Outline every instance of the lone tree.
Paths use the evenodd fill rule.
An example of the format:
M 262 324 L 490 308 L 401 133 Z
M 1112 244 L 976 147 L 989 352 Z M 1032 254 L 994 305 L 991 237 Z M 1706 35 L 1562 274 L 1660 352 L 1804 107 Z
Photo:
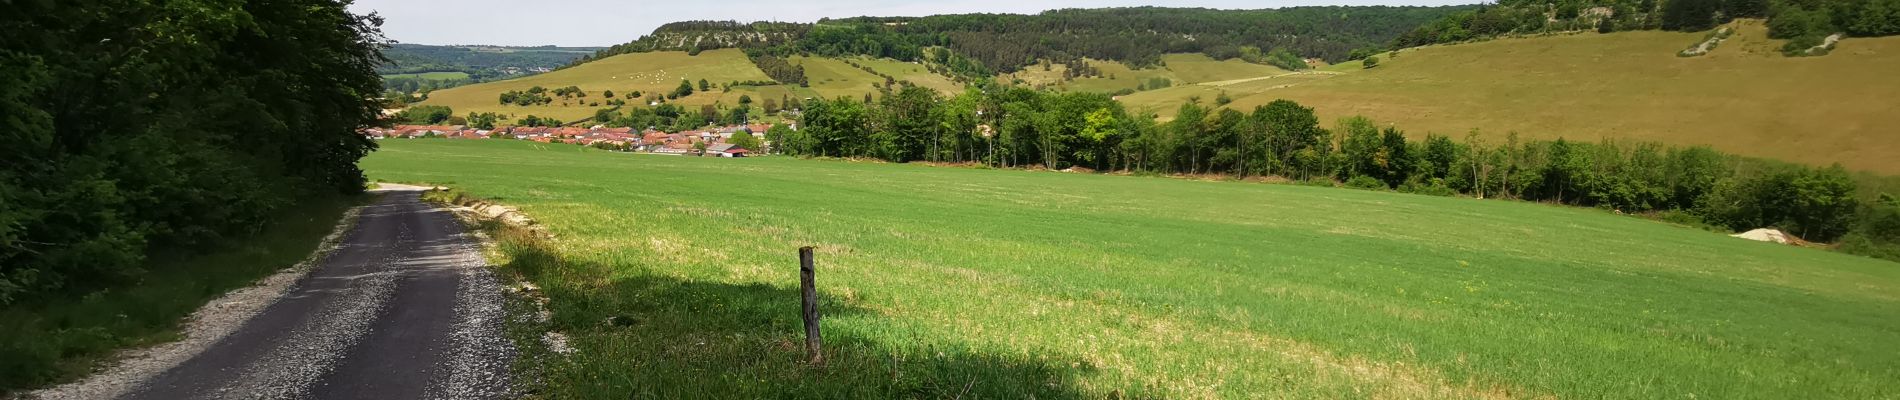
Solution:
M 681 83 L 673 92 L 668 95 L 668 98 L 673 98 L 689 96 L 695 91 L 690 81 L 683 79 Z
M 1376 67 L 1380 63 L 1379 58 L 1375 56 L 1367 56 L 1362 62 L 1363 68 L 1368 69 Z

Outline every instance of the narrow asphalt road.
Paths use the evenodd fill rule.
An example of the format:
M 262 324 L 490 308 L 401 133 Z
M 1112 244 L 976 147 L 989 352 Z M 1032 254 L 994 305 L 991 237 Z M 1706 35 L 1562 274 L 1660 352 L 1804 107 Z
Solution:
M 484 399 L 506 396 L 513 347 L 501 333 L 504 314 L 500 286 L 484 265 L 479 246 L 452 213 L 419 200 L 419 191 L 397 188 L 361 210 L 358 222 L 345 233 L 339 246 L 277 300 L 199 354 L 143 382 L 119 398 L 128 399 Z

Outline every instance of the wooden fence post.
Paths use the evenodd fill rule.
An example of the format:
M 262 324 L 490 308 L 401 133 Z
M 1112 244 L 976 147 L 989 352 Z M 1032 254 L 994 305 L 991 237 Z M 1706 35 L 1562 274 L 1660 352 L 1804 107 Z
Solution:
M 815 287 L 813 247 L 805 246 L 799 249 L 802 301 L 802 317 L 806 334 L 805 349 L 808 356 L 808 363 L 812 365 L 821 365 L 825 362 L 821 347 L 821 339 L 819 327 L 820 315 L 817 306 L 818 299 Z

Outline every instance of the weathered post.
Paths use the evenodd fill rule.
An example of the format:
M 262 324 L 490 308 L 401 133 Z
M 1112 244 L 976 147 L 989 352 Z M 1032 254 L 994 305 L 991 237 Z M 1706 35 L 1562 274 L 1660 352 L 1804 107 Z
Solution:
M 811 365 L 823 365 L 824 359 L 821 348 L 821 339 L 819 327 L 820 314 L 817 308 L 817 296 L 815 286 L 813 246 L 804 246 L 799 249 L 802 301 L 802 316 L 806 334 L 805 348 Z

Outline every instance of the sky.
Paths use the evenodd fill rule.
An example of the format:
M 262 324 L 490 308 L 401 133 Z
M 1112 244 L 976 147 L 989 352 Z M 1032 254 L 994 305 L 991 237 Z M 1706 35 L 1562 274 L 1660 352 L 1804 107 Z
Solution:
M 359 14 L 374 12 L 385 18 L 384 35 L 401 43 L 448 45 L 457 44 L 516 45 L 605 46 L 632 41 L 665 23 L 689 20 L 716 20 L 810 22 L 826 17 L 883 16 L 917 16 L 962 13 L 1034 13 L 1050 9 L 1140 6 L 1199 7 L 1230 9 L 1251 9 L 1317 5 L 1427 5 L 1472 4 L 1477 0 L 1190 0 L 1172 1 L 1146 0 L 864 0 L 810 1 L 774 0 L 700 0 L 696 1 L 600 0 L 357 0 L 348 8 Z

